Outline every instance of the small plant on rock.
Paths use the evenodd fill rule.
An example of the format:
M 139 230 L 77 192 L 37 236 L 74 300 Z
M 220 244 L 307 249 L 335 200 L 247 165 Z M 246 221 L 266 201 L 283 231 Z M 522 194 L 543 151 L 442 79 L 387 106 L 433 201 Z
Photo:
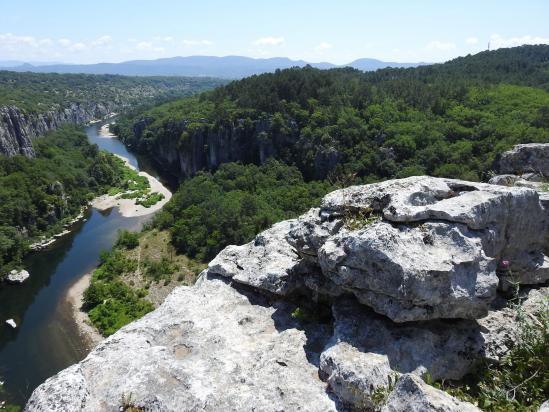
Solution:
M 387 376 L 388 381 L 387 385 L 379 385 L 375 387 L 372 393 L 371 398 L 374 407 L 374 411 L 379 412 L 383 406 L 387 401 L 390 394 L 393 390 L 400 376 L 396 373 L 392 373 Z

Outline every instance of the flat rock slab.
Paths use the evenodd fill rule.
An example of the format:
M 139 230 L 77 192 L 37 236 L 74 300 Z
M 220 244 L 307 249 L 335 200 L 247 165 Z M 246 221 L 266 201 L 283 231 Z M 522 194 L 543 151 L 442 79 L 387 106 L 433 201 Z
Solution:
M 336 404 L 326 392 L 326 384 L 319 379 L 317 367 L 312 363 L 319 356 L 304 349 L 314 331 L 306 332 L 298 329 L 290 314 L 295 307 L 281 302 L 271 302 L 271 306 L 261 298 L 240 293 L 223 280 L 202 277 L 194 287 L 178 287 L 158 309 L 114 334 L 92 351 L 85 360 L 57 374 L 35 390 L 26 407 L 25 411 L 111 411 L 120 409 L 122 397 L 144 410 L 165 411 L 199 410 L 204 411 L 336 411 Z

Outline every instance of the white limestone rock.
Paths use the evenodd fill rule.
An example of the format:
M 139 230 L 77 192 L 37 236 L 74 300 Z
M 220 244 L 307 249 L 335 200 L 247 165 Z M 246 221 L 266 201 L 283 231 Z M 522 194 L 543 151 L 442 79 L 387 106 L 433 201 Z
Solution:
M 241 246 L 228 246 L 213 259 L 208 266 L 208 273 L 230 278 L 234 281 L 281 295 L 285 295 L 295 290 L 301 283 L 299 271 L 303 264 L 296 251 L 285 239 L 293 221 L 283 221 L 256 236 L 252 242 Z
M 15 323 L 14 319 L 9 319 L 5 321 L 5 323 L 15 329 L 17 326 L 16 321 Z
M 427 384 L 420 378 L 412 374 L 406 374 L 399 379 L 394 389 L 389 396 L 385 405 L 382 407 L 381 412 L 480 412 L 480 409 L 470 403 L 461 401 Z
M 359 230 L 333 236 L 319 250 L 319 263 L 324 275 L 342 288 L 351 292 L 364 304 L 397 322 L 445 318 L 479 318 L 486 314 L 490 303 L 495 297 L 498 281 L 495 261 L 484 254 L 480 237 L 463 225 L 429 222 L 420 227 L 404 225 L 394 226 L 385 222 L 378 222 Z
M 10 271 L 6 278 L 8 282 L 13 283 L 20 284 L 27 280 L 30 276 L 29 272 L 25 270 L 17 270 L 13 269 L 15 270 Z
M 327 394 L 326 385 L 318 376 L 318 370 L 314 363 L 319 356 L 309 349 L 308 343 L 318 338 L 320 348 L 329 332 L 316 326 L 310 330 L 300 330 L 290 314 L 295 307 L 281 301 L 270 302 L 258 295 L 241 292 L 227 284 L 227 280 L 209 278 L 204 274 L 194 287 L 182 287 L 175 289 L 158 309 L 125 327 L 104 341 L 81 362 L 49 379 L 34 391 L 26 407 L 25 411 L 86 411 L 95 412 L 119 410 L 122 396 L 131 397 L 133 405 L 149 411 L 174 411 L 193 410 L 216 411 L 336 411 L 336 403 Z

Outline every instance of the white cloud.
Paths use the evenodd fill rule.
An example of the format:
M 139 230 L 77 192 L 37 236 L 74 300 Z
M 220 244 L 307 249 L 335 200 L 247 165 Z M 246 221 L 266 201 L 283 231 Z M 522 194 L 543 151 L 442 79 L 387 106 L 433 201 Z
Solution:
M 285 38 L 281 36 L 277 37 L 273 36 L 269 36 L 267 37 L 263 37 L 258 39 L 253 42 L 254 45 L 263 46 L 276 46 L 281 45 L 285 42 Z
M 465 40 L 466 44 L 470 45 L 474 45 L 478 44 L 479 40 L 477 37 L 470 37 Z
M 75 52 L 80 52 L 85 50 L 89 48 L 88 47 L 85 43 L 81 42 L 77 42 L 69 47 L 69 50 Z
M 198 45 L 209 46 L 213 45 L 213 42 L 209 40 L 200 40 L 184 39 L 182 42 L 183 45 L 188 46 L 196 46 Z
M 149 50 L 153 47 L 153 43 L 151 42 L 142 41 L 137 44 L 136 48 L 140 50 Z
M 315 49 L 315 50 L 319 51 L 329 49 L 330 49 L 334 46 L 330 43 L 326 42 L 322 42 L 316 46 Z
M 15 35 L 11 33 L 6 33 L 4 34 L 0 34 L 0 46 L 10 48 L 21 46 L 39 47 L 41 41 L 31 36 L 21 36 Z
M 61 39 L 59 39 L 58 42 L 61 46 L 66 47 L 70 46 L 71 42 L 72 43 L 69 39 L 63 38 Z
M 112 37 L 108 35 L 104 35 L 96 39 L 91 42 L 91 46 L 98 47 L 106 46 L 107 45 L 111 43 L 112 43 Z
M 143 42 L 139 42 L 136 46 L 136 50 L 143 51 L 151 51 L 160 53 L 165 51 L 165 47 L 159 47 L 155 46 L 153 42 L 147 41 L 141 41 Z
M 426 49 L 429 50 L 436 50 L 447 51 L 452 50 L 456 48 L 456 44 L 449 42 L 444 42 L 436 40 L 427 44 Z
M 531 45 L 538 44 L 549 44 L 549 38 L 545 38 L 537 36 L 526 35 L 518 37 L 505 38 L 497 34 L 492 34 L 490 37 L 490 45 L 491 49 L 494 49 L 508 47 L 514 47 L 527 44 Z

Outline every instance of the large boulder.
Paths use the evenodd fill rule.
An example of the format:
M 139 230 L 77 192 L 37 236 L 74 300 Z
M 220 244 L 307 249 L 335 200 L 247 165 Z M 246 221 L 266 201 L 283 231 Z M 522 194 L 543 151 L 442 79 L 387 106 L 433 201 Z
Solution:
M 447 318 L 476 319 L 485 316 L 500 284 L 504 287 L 516 280 L 524 284 L 539 284 L 549 280 L 549 262 L 543 252 L 545 240 L 547 214 L 536 191 L 526 188 L 512 188 L 448 179 L 420 176 L 339 190 L 331 193 L 324 198 L 320 209 L 313 209 L 297 219 L 280 223 L 257 236 L 255 240 L 243 246 L 229 246 L 209 264 L 209 273 L 228 277 L 237 282 L 282 295 L 306 291 L 332 297 L 351 292 L 362 303 L 397 322 Z
M 290 314 L 295 307 L 282 301 L 269 301 L 258 295 L 247 295 L 230 286 L 226 280 L 215 279 L 204 275 L 194 287 L 181 287 L 175 290 L 158 309 L 117 332 L 102 343 L 81 362 L 52 377 L 33 392 L 25 411 L 116 411 L 125 403 L 150 411 L 253 411 L 336 411 L 336 404 L 326 392 L 326 385 L 318 376 L 318 370 L 314 363 L 319 357 L 307 344 L 319 340 L 314 346 L 322 348 L 329 331 L 318 327 L 302 331 Z
M 475 370 L 480 362 L 486 360 L 496 363 L 505 355 L 517 340 L 518 321 L 516 310 L 507 306 L 503 299 L 496 301 L 486 317 L 476 320 L 459 320 L 449 321 L 437 320 L 399 324 L 375 313 L 351 297 L 337 298 L 333 305 L 334 333 L 320 357 L 320 368 L 332 390 L 342 401 L 355 407 L 373 407 L 372 393 L 381 386 L 388 387 L 389 378 L 410 372 L 419 377 L 429 374 L 432 379 L 457 381 Z M 549 297 L 549 288 L 532 289 L 522 297 L 523 314 L 535 316 Z
M 549 179 L 549 144 L 545 143 L 531 143 L 529 144 L 520 144 L 515 146 L 510 150 L 502 154 L 496 162 L 496 170 L 501 174 L 507 174 L 522 175 L 526 173 L 532 173 Z
M 29 272 L 26 270 L 17 270 L 13 269 L 15 270 L 10 271 L 6 277 L 6 280 L 11 283 L 20 284 L 27 280 L 30 276 Z
M 286 295 L 294 291 L 300 284 L 300 270 L 303 264 L 297 253 L 284 238 L 292 225 L 292 221 L 283 221 L 258 235 L 252 242 L 241 246 L 228 246 L 222 251 L 208 264 L 208 273 L 231 278 L 233 281 L 281 295 Z
M 442 318 L 479 318 L 486 314 L 490 303 L 495 297 L 498 282 L 495 260 L 486 256 L 482 246 L 482 239 L 463 225 L 434 222 L 426 222 L 421 227 L 406 225 L 395 226 L 387 222 L 378 222 L 352 232 L 343 231 L 327 240 L 319 251 L 319 263 L 325 276 L 337 285 L 353 293 L 361 302 L 397 322 Z

